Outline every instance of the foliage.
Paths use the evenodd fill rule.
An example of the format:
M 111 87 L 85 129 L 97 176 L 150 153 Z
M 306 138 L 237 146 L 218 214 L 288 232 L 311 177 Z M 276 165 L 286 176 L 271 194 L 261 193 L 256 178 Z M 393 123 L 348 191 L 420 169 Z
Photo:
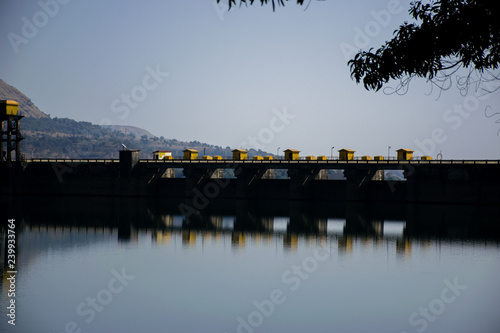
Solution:
M 111 131 L 100 126 L 94 125 L 89 122 L 77 121 L 67 118 L 37 118 L 25 117 L 22 121 L 22 129 L 26 129 L 36 131 L 50 133 L 55 133 L 75 135 L 85 135 L 90 133 L 94 135 L 105 135 L 110 133 Z
M 220 155 L 224 157 L 232 157 L 231 148 L 207 144 L 196 140 L 189 142 L 179 141 L 175 139 L 166 139 L 162 137 L 149 137 L 145 135 L 138 137 L 131 133 L 127 134 L 87 122 L 80 122 L 66 118 L 35 118 L 25 117 L 21 122 L 21 131 L 25 139 L 21 143 L 21 150 L 26 158 L 71 158 L 75 159 L 98 158 L 118 158 L 118 151 L 122 149 L 122 142 L 130 149 L 140 149 L 142 158 L 152 158 L 152 152 L 156 150 L 171 150 L 174 157 L 181 157 L 184 149 L 189 148 L 197 149 L 202 157 L 204 151 L 208 155 Z M 251 149 L 249 155 L 268 155 L 268 153 Z
M 284 6 L 284 1 L 289 1 L 287 0 L 260 0 L 261 4 L 261 5 L 268 4 L 269 2 L 272 4 L 273 10 L 274 12 L 276 3 L 280 6 Z M 256 0 L 240 0 L 240 5 L 244 3 L 245 4 L 250 3 L 251 6 L 255 1 Z M 236 0 L 227 0 L 229 8 L 230 10 L 234 4 L 235 6 L 236 4 Z M 304 0 L 297 0 L 297 4 L 303 5 Z M 222 0 L 217 0 L 217 4 L 218 3 Z
M 469 74 L 461 84 L 469 84 L 470 75 L 471 71 L 477 71 L 480 80 L 484 75 L 495 80 L 500 79 L 499 75 L 492 72 L 500 66 L 500 7 L 495 0 L 436 0 L 425 4 L 420 1 L 412 2 L 409 12 L 417 22 L 413 23 L 406 22 L 395 31 L 393 39 L 388 41 L 376 51 L 360 51 L 353 59 L 348 62 L 351 72 L 351 77 L 358 83 L 363 82 L 365 89 L 378 91 L 386 83 L 391 79 L 402 79 L 400 87 L 407 86 L 412 77 L 423 77 L 443 88 L 451 81 L 450 77 L 461 68 L 466 68 L 470 70 Z

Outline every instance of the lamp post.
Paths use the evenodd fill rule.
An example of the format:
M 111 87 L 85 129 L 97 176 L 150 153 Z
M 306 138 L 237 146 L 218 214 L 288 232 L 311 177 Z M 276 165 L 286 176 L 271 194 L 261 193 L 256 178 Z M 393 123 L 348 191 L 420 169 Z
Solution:
M 279 160 L 279 153 L 280 147 L 278 147 L 277 150 L 277 157 Z
M 388 159 L 390 159 L 390 152 L 391 146 L 388 146 Z
M 331 159 L 333 159 L 333 152 L 334 146 L 332 146 L 331 149 Z

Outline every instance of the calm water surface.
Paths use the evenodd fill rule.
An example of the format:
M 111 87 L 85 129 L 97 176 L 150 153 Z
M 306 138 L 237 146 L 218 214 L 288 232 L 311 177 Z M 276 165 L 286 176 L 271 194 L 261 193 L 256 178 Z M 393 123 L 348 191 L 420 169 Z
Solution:
M 6 314 L 9 303 L 5 249 L 6 226 L 2 223 L 2 295 L 0 328 L 1 332 L 223 332 L 385 332 L 457 332 L 494 333 L 500 331 L 500 284 L 499 207 L 437 206 L 389 206 L 354 204 L 231 201 L 215 202 L 198 214 L 183 216 L 179 207 L 182 202 L 166 201 L 68 198 L 16 198 L 3 205 L 3 221 L 15 217 L 17 231 L 16 326 L 9 325 Z

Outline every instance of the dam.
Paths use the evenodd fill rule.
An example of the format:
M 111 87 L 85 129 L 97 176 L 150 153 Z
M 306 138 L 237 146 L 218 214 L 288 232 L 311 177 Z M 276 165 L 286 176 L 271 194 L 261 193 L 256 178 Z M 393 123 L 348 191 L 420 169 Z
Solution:
M 299 199 L 353 201 L 444 203 L 500 204 L 500 160 L 393 160 L 287 159 L 268 160 L 260 159 L 185 159 L 181 158 L 163 159 L 141 159 L 139 150 L 121 150 L 119 159 L 34 159 L 0 164 L 2 179 L 0 187 L 3 194 L 18 195 L 128 196 L 177 197 L 195 198 L 200 202 L 214 198 L 263 199 Z M 384 172 L 389 170 L 401 170 L 405 180 L 384 180 Z M 343 170 L 344 180 L 328 179 L 328 170 Z M 278 170 L 286 170 L 287 179 L 275 179 L 274 174 Z M 226 169 L 232 170 L 234 177 L 223 177 Z M 176 176 L 176 171 L 182 170 L 182 176 Z
M 139 150 L 124 149 L 119 152 L 119 159 L 27 159 L 22 155 L 20 143 L 24 138 L 21 133 L 20 120 L 24 117 L 18 113 L 19 103 L 12 100 L 2 100 L 0 106 L 0 194 L 5 195 L 112 196 L 125 197 L 180 197 L 191 198 L 200 207 L 213 198 L 250 199 L 279 199 L 433 203 L 500 204 L 500 160 L 433 160 L 428 155 L 417 159 L 413 158 L 413 150 L 399 148 L 397 159 L 382 156 L 354 158 L 354 150 L 339 149 L 339 157 L 311 156 L 299 157 L 299 150 L 285 149 L 283 159 L 276 159 L 272 156 L 254 156 L 249 160 L 245 149 L 234 149 L 232 159 L 205 155 L 199 160 L 197 150 L 185 149 L 183 157 L 174 158 L 169 151 L 155 151 L 152 159 L 141 159 Z M 397 170 L 403 174 L 404 180 L 384 179 L 387 170 Z M 342 170 L 344 179 L 329 179 L 328 170 Z M 286 177 L 275 178 L 277 170 L 286 171 Z

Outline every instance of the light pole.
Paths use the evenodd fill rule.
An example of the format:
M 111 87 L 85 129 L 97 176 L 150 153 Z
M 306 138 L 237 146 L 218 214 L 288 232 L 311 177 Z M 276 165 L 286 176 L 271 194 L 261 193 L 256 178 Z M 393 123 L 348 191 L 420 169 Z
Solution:
M 331 159 L 333 159 L 333 152 L 334 146 L 332 146 L 331 149 Z
M 388 146 L 388 159 L 390 159 L 390 152 L 391 146 Z
M 278 147 L 277 150 L 277 157 L 279 160 L 279 153 L 280 147 Z

